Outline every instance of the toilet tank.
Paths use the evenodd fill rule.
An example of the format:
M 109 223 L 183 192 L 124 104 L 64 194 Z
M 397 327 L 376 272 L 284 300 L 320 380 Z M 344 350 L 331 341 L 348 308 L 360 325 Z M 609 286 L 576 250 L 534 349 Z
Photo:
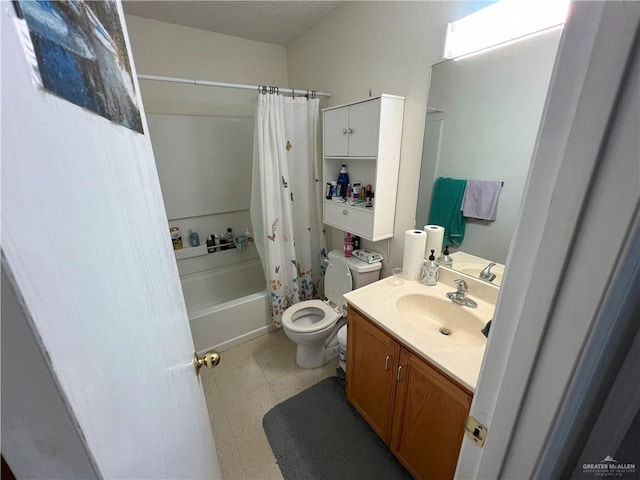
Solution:
M 369 263 L 363 261 L 355 257 L 345 257 L 342 250 L 337 249 L 329 252 L 328 256 L 331 259 L 338 259 L 344 261 L 348 266 L 351 272 L 352 278 L 352 287 L 354 290 L 379 280 L 380 273 L 382 266 L 381 262 Z

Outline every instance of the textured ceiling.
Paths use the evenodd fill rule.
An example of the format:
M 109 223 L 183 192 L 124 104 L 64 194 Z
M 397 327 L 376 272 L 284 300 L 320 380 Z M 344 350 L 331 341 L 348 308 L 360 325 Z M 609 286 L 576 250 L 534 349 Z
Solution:
M 284 46 L 312 27 L 331 10 L 341 3 L 337 1 L 193 1 L 186 0 L 174 1 L 134 1 L 128 0 L 123 2 L 125 13 L 175 24 L 197 28 L 253 40 Z

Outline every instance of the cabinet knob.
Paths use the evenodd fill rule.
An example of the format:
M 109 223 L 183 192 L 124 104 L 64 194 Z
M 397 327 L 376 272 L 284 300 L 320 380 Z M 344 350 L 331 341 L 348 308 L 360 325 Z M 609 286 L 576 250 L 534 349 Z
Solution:
M 348 214 L 348 210 L 346 209 L 344 209 L 342 213 L 344 214 L 342 215 L 346 215 Z
M 343 134 L 347 134 L 347 129 L 345 128 L 343 128 L 342 131 Z
M 348 131 L 349 134 L 352 134 L 353 133 L 353 129 L 351 128 L 349 128 Z

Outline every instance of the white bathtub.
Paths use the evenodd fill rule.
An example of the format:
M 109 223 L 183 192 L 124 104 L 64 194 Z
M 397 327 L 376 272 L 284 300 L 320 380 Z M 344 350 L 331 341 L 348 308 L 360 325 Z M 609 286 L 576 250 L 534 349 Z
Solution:
M 227 257 L 223 264 L 202 271 L 186 268 L 194 273 L 181 274 L 181 281 L 196 351 L 200 353 L 209 349 L 224 350 L 266 333 L 272 329 L 267 292 L 262 267 L 257 257 L 247 259 L 244 255 L 240 256 L 234 251 L 216 253 L 208 256 L 218 259 Z

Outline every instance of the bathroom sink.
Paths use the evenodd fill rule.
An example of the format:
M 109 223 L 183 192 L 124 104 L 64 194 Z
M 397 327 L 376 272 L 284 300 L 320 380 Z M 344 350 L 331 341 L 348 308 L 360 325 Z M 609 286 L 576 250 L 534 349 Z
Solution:
M 447 298 L 440 298 L 430 295 L 412 293 L 401 296 L 396 300 L 395 305 L 402 317 L 421 333 L 438 338 L 444 342 L 460 346 L 468 346 L 481 345 L 487 341 L 481 331 L 488 319 L 483 321 L 472 309 L 455 304 Z
M 453 268 L 456 270 L 476 278 L 480 278 L 480 274 L 484 268 L 488 265 L 488 263 L 482 265 L 478 264 L 466 263 L 454 263 Z M 496 278 L 490 283 L 500 286 L 502 282 L 502 278 L 504 271 L 504 267 L 500 265 L 494 265 L 491 269 L 491 273 L 496 274 Z

